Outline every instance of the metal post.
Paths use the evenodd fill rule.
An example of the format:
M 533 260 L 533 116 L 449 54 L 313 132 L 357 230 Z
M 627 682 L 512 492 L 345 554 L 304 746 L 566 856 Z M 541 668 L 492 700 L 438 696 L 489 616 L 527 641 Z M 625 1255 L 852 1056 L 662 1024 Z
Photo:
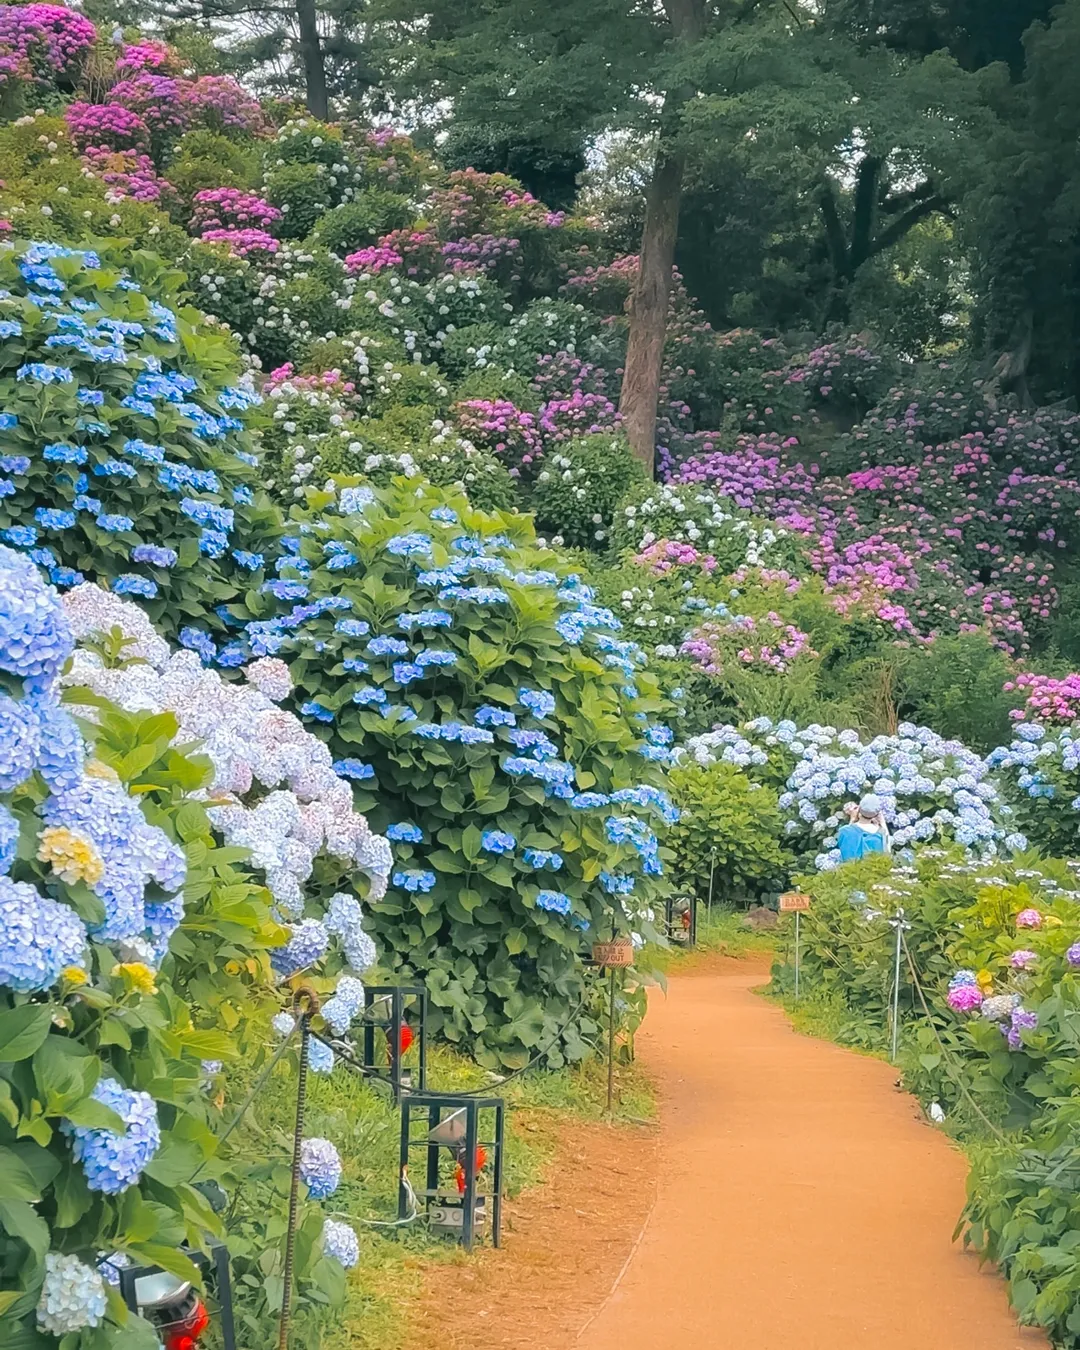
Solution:
M 408 1190 L 406 1180 L 410 1159 L 411 1127 L 410 1102 L 406 1099 L 401 1102 L 401 1122 L 399 1170 L 398 1219 L 403 1220 L 407 1217 L 409 1208 Z
M 317 994 L 307 986 L 301 986 L 294 995 L 293 1010 L 299 1016 L 301 1034 L 291 1176 L 283 1273 L 283 1291 L 279 1325 L 279 1350 L 288 1350 L 296 1231 L 298 1218 L 300 1173 L 310 1041 L 310 1021 L 313 1014 L 318 1012 L 319 1002 Z
M 492 1243 L 496 1248 L 501 1244 L 502 1196 L 503 1180 L 504 1116 L 503 1102 L 499 1101 L 495 1107 L 495 1156 L 493 1162 L 493 1187 L 491 1225 Z
M 462 1244 L 467 1252 L 472 1251 L 474 1241 L 477 1198 L 476 1162 L 478 1143 L 479 1108 L 471 1102 L 466 1109 L 466 1125 L 463 1166 L 464 1172 L 464 1189 L 462 1197 L 463 1213 Z
M 892 1008 L 891 1047 L 890 1062 L 895 1063 L 897 1058 L 899 1033 L 899 1000 L 901 957 L 904 929 L 909 926 L 904 921 L 905 910 L 900 907 L 891 923 L 895 927 L 896 935 Z
M 800 912 L 796 909 L 795 916 L 795 957 L 794 962 L 795 976 L 794 995 L 797 1002 L 800 996 L 800 963 L 801 947 Z
M 616 969 L 612 967 L 609 973 L 609 1019 L 608 1042 L 607 1089 L 607 1112 L 610 1117 L 613 1111 L 614 1071 L 615 1021 L 616 981 Z
M 715 848 L 711 853 L 709 885 L 707 907 L 707 922 L 711 924 L 711 909 L 712 905 L 715 871 Z

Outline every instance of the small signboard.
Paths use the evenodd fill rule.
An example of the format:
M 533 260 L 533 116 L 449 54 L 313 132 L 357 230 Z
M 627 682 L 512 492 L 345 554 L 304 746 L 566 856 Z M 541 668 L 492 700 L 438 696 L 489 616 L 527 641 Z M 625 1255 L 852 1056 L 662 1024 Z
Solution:
M 780 894 L 779 901 L 779 912 L 807 912 L 811 906 L 811 897 L 807 894 L 795 892 Z

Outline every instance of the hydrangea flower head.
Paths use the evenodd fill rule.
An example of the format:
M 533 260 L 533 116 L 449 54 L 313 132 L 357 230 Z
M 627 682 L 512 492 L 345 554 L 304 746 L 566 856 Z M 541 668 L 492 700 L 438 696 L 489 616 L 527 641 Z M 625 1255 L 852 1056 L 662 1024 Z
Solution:
M 355 1231 L 347 1224 L 327 1218 L 324 1225 L 323 1236 L 323 1248 L 324 1254 L 336 1260 L 346 1269 L 352 1268 L 359 1260 L 359 1242 Z
M 554 696 L 546 691 L 523 689 L 518 690 L 518 702 L 539 719 L 549 716 L 554 712 L 556 704 Z
M 340 1182 L 342 1171 L 341 1161 L 335 1146 L 325 1138 L 313 1137 L 302 1141 L 300 1161 L 300 1174 L 312 1199 L 319 1200 L 326 1199 L 336 1191 Z
M 1032 908 L 1026 908 L 1017 914 L 1015 922 L 1018 928 L 1028 928 L 1033 929 L 1041 927 L 1043 920 L 1042 915 L 1039 910 Z
M 126 1128 L 122 1135 L 110 1129 L 79 1126 L 70 1127 L 74 1138 L 72 1154 L 75 1161 L 81 1162 L 89 1189 L 111 1195 L 119 1194 L 137 1182 L 159 1147 L 160 1133 L 156 1104 L 148 1093 L 126 1089 L 113 1078 L 101 1078 L 93 1091 L 92 1098 L 118 1113 Z
M 87 939 L 86 927 L 73 909 L 41 893 L 29 883 L 15 882 L 3 875 L 0 879 L 0 984 L 21 993 L 45 991 L 57 982 L 64 968 L 82 966 Z
M 511 834 L 497 830 L 489 830 L 483 832 L 481 836 L 481 847 L 487 852 L 499 855 L 511 854 L 516 846 L 516 838 Z
M 106 1313 L 107 1301 L 104 1281 L 100 1272 L 87 1265 L 76 1256 L 50 1251 L 45 1254 L 45 1276 L 36 1312 L 37 1324 L 41 1331 L 56 1337 L 61 1337 L 98 1326 Z

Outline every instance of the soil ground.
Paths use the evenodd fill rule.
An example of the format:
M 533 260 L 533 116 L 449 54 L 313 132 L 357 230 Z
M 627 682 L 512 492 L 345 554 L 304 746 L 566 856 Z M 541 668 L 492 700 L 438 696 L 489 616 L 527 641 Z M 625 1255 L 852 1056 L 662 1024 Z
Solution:
M 655 996 L 638 1041 L 638 1055 L 661 1097 L 657 1129 L 577 1125 L 559 1150 L 547 1184 L 523 1195 L 512 1205 L 502 1250 L 436 1270 L 427 1288 L 411 1344 L 429 1350 L 651 1350 L 668 1345 L 706 1350 L 948 1350 L 1047 1350 L 1041 1333 L 1017 1328 L 1000 1278 L 950 1241 L 964 1198 L 965 1158 L 926 1122 L 913 1098 L 895 1089 L 895 1072 L 879 1061 L 794 1033 L 782 1013 L 752 992 L 767 976 L 760 963 L 704 961 Z

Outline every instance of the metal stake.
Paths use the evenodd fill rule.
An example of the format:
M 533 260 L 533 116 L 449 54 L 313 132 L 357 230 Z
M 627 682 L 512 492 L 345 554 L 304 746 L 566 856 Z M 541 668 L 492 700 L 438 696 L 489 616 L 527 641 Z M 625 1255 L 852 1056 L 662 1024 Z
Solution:
M 901 956 L 903 941 L 903 932 L 912 926 L 905 921 L 905 910 L 899 906 L 895 917 L 889 921 L 896 931 L 896 938 L 893 987 L 892 996 L 892 1017 L 890 1062 L 895 1063 L 897 1058 L 899 1034 L 899 1001 Z
M 319 1010 L 319 999 L 314 990 L 303 985 L 294 993 L 293 1008 L 300 1020 L 301 1037 L 289 1203 L 283 1275 L 283 1291 L 279 1325 L 279 1350 L 288 1350 L 289 1328 L 291 1309 L 295 1241 L 298 1213 L 300 1172 L 310 1040 L 310 1019 Z
M 794 964 L 795 974 L 794 995 L 796 1002 L 800 996 L 800 960 L 801 948 L 800 937 L 801 935 L 800 924 L 801 913 L 796 909 L 795 916 L 795 955 Z
M 712 904 L 715 870 L 715 848 L 711 853 L 710 873 L 707 906 L 707 920 L 711 925 L 711 908 Z
M 610 1117 L 613 1111 L 614 1071 L 615 1017 L 616 987 L 616 969 L 612 967 L 609 973 L 609 1019 L 608 1042 L 607 1087 L 607 1112 Z

